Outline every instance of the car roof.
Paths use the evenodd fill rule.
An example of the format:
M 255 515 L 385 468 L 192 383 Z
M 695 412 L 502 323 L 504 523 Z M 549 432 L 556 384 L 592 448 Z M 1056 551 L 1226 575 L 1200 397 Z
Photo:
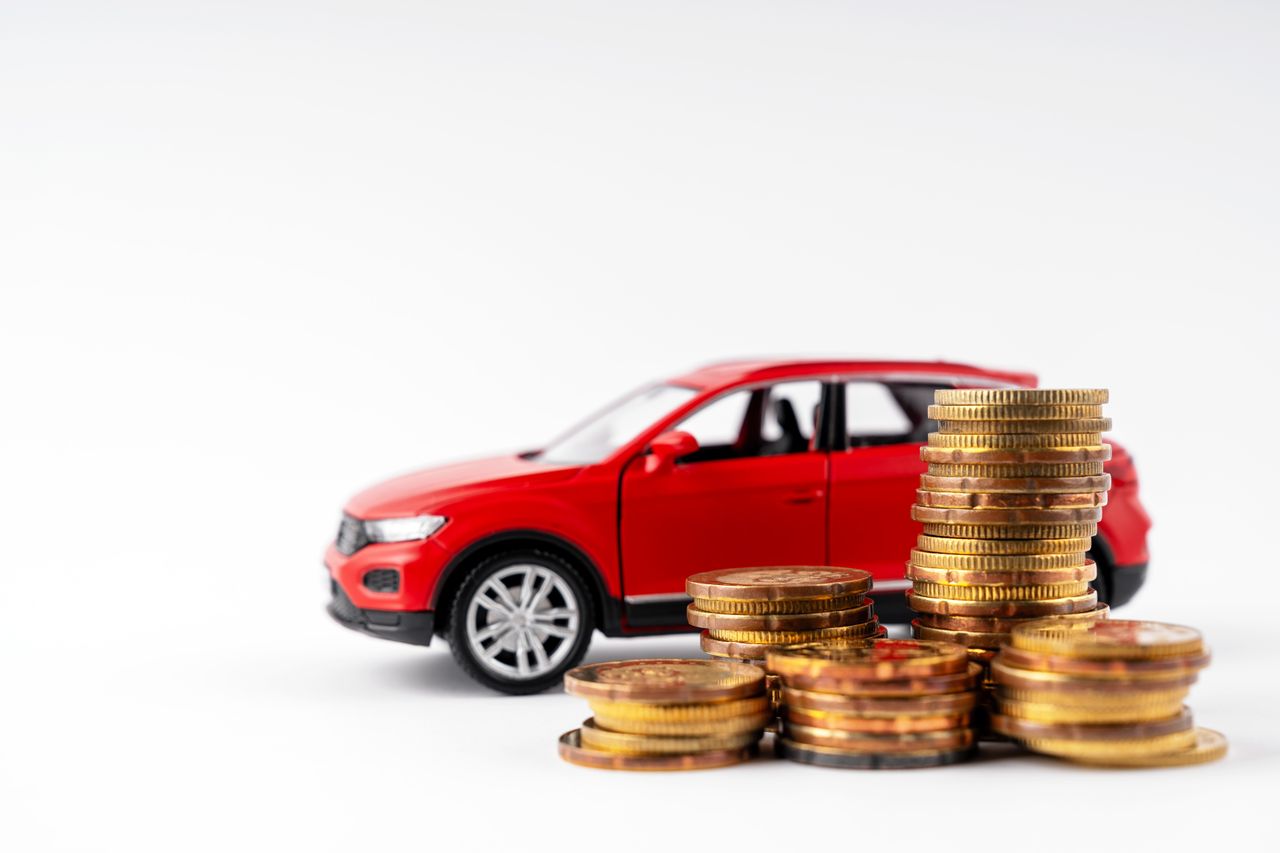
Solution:
M 897 361 L 820 359 L 752 359 L 719 362 L 704 366 L 672 379 L 673 383 L 702 389 L 802 377 L 837 377 L 860 376 L 901 381 L 926 381 L 938 379 L 987 386 L 1009 385 L 1023 387 L 1036 387 L 1038 378 L 1032 373 L 986 369 L 970 365 L 941 361 Z

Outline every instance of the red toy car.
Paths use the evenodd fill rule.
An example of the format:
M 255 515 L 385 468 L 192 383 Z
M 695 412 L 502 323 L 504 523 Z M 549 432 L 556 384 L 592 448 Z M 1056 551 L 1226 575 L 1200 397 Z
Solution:
M 333 596 L 329 611 L 342 624 L 375 636 L 426 646 L 435 633 L 448 639 L 457 662 L 478 681 L 508 693 L 530 693 L 552 686 L 584 655 L 594 628 L 614 637 L 686 631 L 684 581 L 692 573 L 729 566 L 828 564 L 863 568 L 874 574 L 877 609 L 884 621 L 906 621 L 904 564 L 920 528 L 909 515 L 923 465 L 918 450 L 934 426 L 925 413 L 936 389 L 954 387 L 1035 387 L 1035 376 L 943 363 L 847 361 L 755 361 L 718 364 L 638 390 L 583 422 L 541 450 L 435 468 L 393 479 L 356 495 L 347 505 L 337 537 L 325 554 Z M 1139 500 L 1132 457 L 1113 444 L 1111 498 L 1093 546 L 1100 597 L 1115 606 L 1130 600 L 1146 576 L 1148 520 Z

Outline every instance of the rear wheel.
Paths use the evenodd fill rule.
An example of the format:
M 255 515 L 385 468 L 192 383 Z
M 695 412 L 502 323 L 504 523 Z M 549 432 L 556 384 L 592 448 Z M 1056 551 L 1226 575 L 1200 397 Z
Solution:
M 518 551 L 492 557 L 475 566 L 464 580 L 452 604 L 448 632 L 451 650 L 460 667 L 479 682 L 499 691 L 516 694 L 536 693 L 559 684 L 564 673 L 579 662 L 587 650 L 595 620 L 590 593 L 576 571 L 559 557 L 536 551 Z

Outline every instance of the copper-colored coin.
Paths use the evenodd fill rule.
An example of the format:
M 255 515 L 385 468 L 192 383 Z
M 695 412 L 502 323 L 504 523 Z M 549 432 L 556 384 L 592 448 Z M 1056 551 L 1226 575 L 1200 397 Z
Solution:
M 962 714 L 972 710 L 976 702 L 976 694 L 970 691 L 901 697 L 854 697 L 834 693 L 818 692 L 783 686 L 782 691 L 782 704 L 787 707 L 813 712 L 852 714 L 869 717 L 932 716 Z
M 967 648 L 973 648 L 996 651 L 1007 641 L 1007 632 L 985 632 L 970 630 L 956 630 L 936 628 L 922 624 L 921 619 L 912 620 L 912 635 L 923 640 L 930 640 L 952 642 Z
M 795 675 L 787 676 L 784 680 L 787 686 L 807 691 L 835 693 L 850 697 L 905 697 L 929 694 L 943 694 L 972 690 L 983 670 L 978 664 L 969 663 L 966 671 L 946 675 L 888 680 L 849 679 L 824 676 Z
M 1022 586 L 1002 585 L 946 584 L 915 579 L 913 583 L 915 593 L 920 596 L 951 601 L 1017 601 L 1022 602 L 1051 600 L 1082 595 L 1089 591 L 1089 582 L 1079 581 L 1047 585 L 1026 585 Z
M 565 676 L 565 692 L 589 699 L 679 704 L 737 699 L 762 693 L 764 688 L 764 673 L 759 667 L 735 662 L 689 659 L 642 659 L 591 664 L 571 669 Z
M 984 509 L 988 508 L 1003 509 L 1017 509 L 1032 508 L 1053 509 L 1075 507 L 1105 506 L 1109 500 L 1106 492 L 1074 494 L 1052 493 L 998 493 L 933 492 L 921 489 L 916 492 L 917 503 L 921 506 L 931 507 Z
M 1033 508 L 1017 509 L 963 509 L 930 507 L 915 505 L 911 508 L 912 519 L 925 523 L 939 523 L 963 525 L 974 524 L 981 525 L 1004 524 L 1010 525 L 1031 524 L 1039 525 L 1096 523 L 1102 519 L 1102 507 L 1090 507 L 1054 509 Z
M 962 616 L 941 614 L 919 613 L 916 620 L 920 625 L 932 628 L 963 632 L 974 632 L 1000 633 L 1007 642 L 1009 632 L 1019 625 L 1045 618 L 1041 617 L 1004 618 L 980 616 Z M 1072 614 L 1063 614 L 1051 618 L 1064 619 L 1088 619 L 1107 618 L 1109 607 L 1105 604 L 1098 604 L 1095 610 Z
M 1100 679 L 1071 674 L 1045 672 L 1014 667 L 1006 663 L 1001 657 L 997 657 L 990 665 L 991 674 L 996 683 L 1010 688 L 1058 693 L 1089 692 L 1100 694 L 1122 695 L 1127 693 L 1164 692 L 1183 687 L 1190 687 L 1198 679 L 1196 674 L 1173 674 L 1166 678 L 1122 679 Z
M 700 598 L 758 601 L 769 601 L 822 598 L 851 595 L 863 595 L 871 589 L 871 574 L 859 569 L 817 566 L 780 566 L 730 569 L 705 572 L 690 576 L 686 582 L 686 591 L 691 597 Z
M 1087 537 L 1021 540 L 991 540 L 928 535 L 919 535 L 917 539 L 917 548 L 923 552 L 972 556 L 1024 556 L 1070 554 L 1082 554 L 1091 548 L 1091 539 Z
M 1014 405 L 967 405 L 933 404 L 928 407 L 927 414 L 930 419 L 941 421 L 955 420 L 972 421 L 1074 420 L 1087 419 L 1097 419 L 1103 416 L 1102 405 L 1082 404 Z
M 821 767 L 843 769 L 867 769 L 874 770 L 919 768 L 950 765 L 968 760 L 975 752 L 971 747 L 957 750 L 923 750 L 915 752 L 887 753 L 875 753 L 859 752 L 799 743 L 780 736 L 774 743 L 778 755 L 791 761 Z
M 1034 652 L 1010 646 L 1004 651 L 1003 659 L 1011 666 L 1048 672 L 1082 675 L 1092 678 L 1104 679 L 1111 678 L 1123 679 L 1166 678 L 1176 676 L 1193 674 L 1207 667 L 1211 658 L 1207 652 L 1184 657 L 1165 657 L 1148 660 L 1139 660 L 1083 658 Z
M 996 452 L 1061 451 L 1099 448 L 1104 446 L 1101 432 L 1051 433 L 976 434 L 935 432 L 929 434 L 927 448 L 942 450 L 954 449 L 990 453 Z M 1099 461 L 1091 458 L 1077 459 L 1056 456 L 1041 459 L 1015 460 L 997 460 L 986 457 L 986 462 L 1001 461 L 1010 464 L 1029 462 L 1070 462 Z M 962 460 L 936 460 L 957 462 Z
M 871 621 L 839 627 L 791 631 L 769 631 L 722 629 L 707 629 L 712 638 L 737 643 L 769 643 L 781 645 L 793 645 L 817 643 L 847 639 L 868 637 L 878 632 L 880 627 L 873 617 Z
M 1155 658 L 1194 656 L 1204 652 L 1203 638 L 1195 629 L 1179 625 L 1139 620 L 1105 620 L 1090 624 L 1046 622 L 1021 626 L 1010 639 L 1015 648 L 1070 657 L 1127 660 L 1146 660 Z
M 1101 405 L 1109 402 L 1109 390 L 1103 389 L 986 388 L 962 388 L 958 389 L 940 389 L 935 392 L 935 403 L 942 405 L 1044 406 L 1051 405 Z
M 970 601 L 928 597 L 909 590 L 906 594 L 908 605 L 913 609 L 921 612 L 945 615 L 976 616 L 987 616 L 1003 618 L 1041 616 L 1088 611 L 1095 608 L 1097 601 L 1096 591 L 1092 590 L 1080 595 L 1053 599 L 1029 601 Z
M 1165 767 L 1195 765 L 1215 761 L 1224 757 L 1228 749 L 1227 739 L 1219 732 L 1205 728 L 1195 728 L 1194 733 L 1194 740 L 1191 745 L 1172 751 L 1152 754 L 1123 756 L 1114 754 L 1104 754 L 1093 757 L 1075 757 L 1076 761 L 1100 766 L 1121 767 Z
M 925 569 L 954 570 L 989 573 L 996 576 L 1002 573 L 1023 573 L 1034 576 L 1040 570 L 1066 569 L 1083 567 L 1086 563 L 1085 550 L 1064 554 L 991 555 L 977 555 L 934 553 L 913 548 L 909 565 Z
M 945 434 L 990 435 L 1017 434 L 1049 434 L 1104 433 L 1112 429 L 1112 422 L 1110 418 L 1089 418 L 1042 420 L 1023 419 L 1019 420 L 973 420 L 937 419 L 939 430 Z
M 748 748 L 757 743 L 763 730 L 763 720 L 759 727 L 743 732 L 681 736 L 646 734 L 612 731 L 598 725 L 593 717 L 583 722 L 580 731 L 580 740 L 583 747 L 602 751 L 629 754 L 683 754 L 712 751 L 728 751 Z
M 1190 710 L 1184 706 L 1177 715 L 1164 720 L 1133 723 L 1101 724 L 1053 723 L 1042 722 L 994 713 L 990 717 L 992 728 L 999 733 L 1015 739 L 1066 739 L 1095 741 L 1134 740 L 1160 737 L 1193 729 L 1193 720 Z
M 1097 570 L 1093 561 L 1081 559 L 1079 564 L 1061 568 L 1031 568 L 1020 570 L 948 568 L 923 567 L 915 563 L 909 563 L 905 574 L 908 579 L 935 583 L 986 586 L 1048 586 L 1058 584 L 1067 584 L 1092 581 L 1096 578 Z M 953 555 L 934 555 L 939 556 L 957 556 Z
M 886 753 L 957 749 L 965 748 L 973 744 L 973 731 L 967 728 L 904 734 L 875 734 L 824 728 L 799 724 L 784 718 L 783 731 L 786 737 L 795 742 L 859 752 Z
M 1091 462 L 1065 463 L 1052 464 L 1048 463 L 1025 464 L 1021 465 L 932 463 L 927 466 L 927 474 L 934 477 L 945 478 L 966 478 L 970 477 L 1010 479 L 1027 478 L 1061 478 L 1094 477 L 1104 474 L 1104 462 Z
M 942 477 L 925 474 L 920 477 L 921 488 L 934 492 L 957 493 L 967 493 L 971 492 L 997 494 L 1051 493 L 1080 494 L 1107 491 L 1111 485 L 1111 476 L 1106 474 L 1090 477 L 1049 477 L 1003 478 L 984 476 L 960 477 Z
M 952 539 L 1003 540 L 1057 540 L 1080 537 L 1091 537 L 1097 534 L 1097 523 L 1090 523 L 1059 525 L 1005 525 L 980 524 L 960 525 L 944 523 L 925 523 L 923 527 L 925 535 Z
M 787 708 L 784 719 L 792 723 L 819 728 L 875 734 L 899 734 L 953 730 L 968 727 L 971 715 L 966 712 L 957 714 L 924 716 L 872 717 L 855 714 L 808 710 L 800 708 Z
M 1086 443 L 1062 445 L 1037 445 L 1024 447 L 990 448 L 966 446 L 942 442 L 921 448 L 921 459 L 927 463 L 970 464 L 1049 464 L 1106 461 L 1111 458 L 1111 445 L 1100 443 L 1100 437 L 1084 436 L 1092 440 Z M 965 437 L 959 436 L 948 436 L 953 439 Z M 1062 437 L 1051 436 L 1055 441 Z
M 824 612 L 780 615 L 706 613 L 691 605 L 687 609 L 687 620 L 693 626 L 714 631 L 728 630 L 777 631 L 804 631 L 864 624 L 873 618 L 872 600 L 864 597 L 862 606 L 847 609 Z
M 841 610 L 859 606 L 865 598 L 864 592 L 853 595 L 834 596 L 827 598 L 814 598 L 775 600 L 745 600 L 702 598 L 695 597 L 692 603 L 694 607 L 706 613 L 747 614 L 767 614 L 778 615 L 825 612 L 835 610 Z
M 944 675 L 966 671 L 966 660 L 964 648 L 947 643 L 935 643 L 906 640 L 882 639 L 868 645 L 844 647 L 822 646 L 777 651 L 767 654 L 766 669 L 786 679 L 792 676 L 826 677 L 850 679 L 888 680 Z
M 559 740 L 558 749 L 561 758 L 573 764 L 599 769 L 643 771 L 671 771 L 707 769 L 732 765 L 748 760 L 757 753 L 755 746 L 740 749 L 720 750 L 680 755 L 629 755 L 588 748 L 582 745 L 579 728 L 562 734 Z
M 743 661 L 755 661 L 762 664 L 768 652 L 775 649 L 789 648 L 796 644 L 730 642 L 716 639 L 704 630 L 700 638 L 701 647 L 704 652 L 715 657 Z M 888 630 L 883 626 L 878 626 L 875 632 L 864 638 L 845 638 L 839 641 L 843 644 L 855 642 L 869 642 L 873 639 L 886 636 Z

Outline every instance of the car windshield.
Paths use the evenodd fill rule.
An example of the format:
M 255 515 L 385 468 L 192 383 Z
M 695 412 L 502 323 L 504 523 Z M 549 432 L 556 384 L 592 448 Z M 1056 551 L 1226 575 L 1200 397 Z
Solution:
M 698 392 L 692 388 L 668 384 L 657 384 L 640 389 L 589 418 L 552 442 L 532 458 L 545 462 L 559 464 L 596 464 L 636 437 L 640 432 L 694 397 Z

